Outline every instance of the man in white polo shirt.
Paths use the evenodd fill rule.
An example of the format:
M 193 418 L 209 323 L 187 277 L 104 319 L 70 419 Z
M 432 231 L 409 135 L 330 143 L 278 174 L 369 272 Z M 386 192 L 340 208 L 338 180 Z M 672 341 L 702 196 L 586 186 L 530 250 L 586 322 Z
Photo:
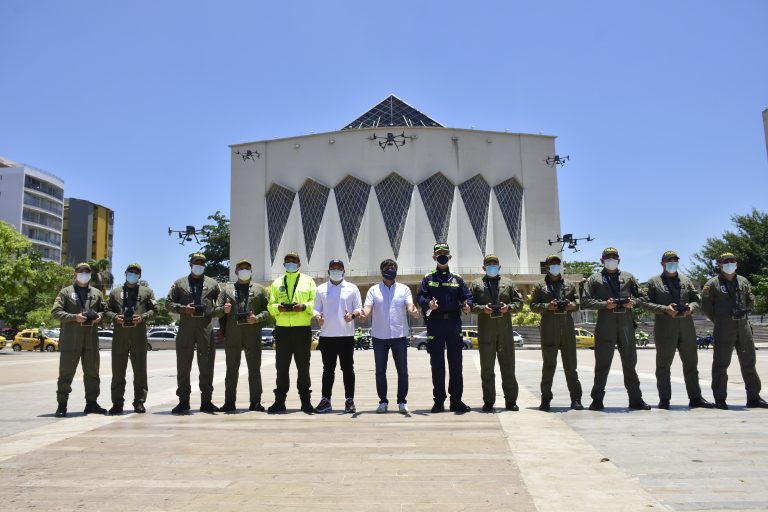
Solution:
M 321 329 L 319 341 L 319 349 L 322 355 L 323 364 L 322 385 L 322 398 L 315 409 L 316 413 L 332 412 L 331 398 L 334 381 L 337 357 L 342 371 L 345 391 L 345 413 L 356 413 L 354 401 L 355 379 L 353 358 L 354 350 L 354 336 L 355 330 L 354 319 L 360 315 L 362 308 L 360 291 L 357 286 L 344 280 L 345 267 L 343 261 L 336 259 L 329 261 L 329 281 L 318 286 L 316 291 L 314 303 L 314 317 Z
M 408 414 L 406 397 L 408 392 L 407 339 L 409 328 L 406 313 L 410 313 L 414 318 L 418 318 L 420 314 L 413 302 L 412 294 L 408 286 L 395 281 L 397 274 L 397 264 L 394 260 L 386 259 L 380 265 L 383 281 L 377 285 L 370 288 L 367 294 L 363 310 L 363 318 L 373 314 L 371 331 L 374 351 L 377 393 L 380 400 L 376 413 L 386 413 L 388 408 L 386 372 L 388 359 L 388 353 L 391 348 L 398 376 L 397 402 L 400 414 Z

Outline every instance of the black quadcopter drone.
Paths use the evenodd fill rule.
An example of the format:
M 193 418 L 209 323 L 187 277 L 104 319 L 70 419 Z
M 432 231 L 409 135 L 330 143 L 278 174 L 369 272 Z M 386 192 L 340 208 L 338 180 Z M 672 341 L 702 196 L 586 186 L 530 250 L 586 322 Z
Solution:
M 200 244 L 198 237 L 198 235 L 203 235 L 207 233 L 204 229 L 196 230 L 194 226 L 189 225 L 183 230 L 172 230 L 169 226 L 168 231 L 168 235 L 170 236 L 174 233 L 178 233 L 178 239 L 182 240 L 178 243 L 183 246 L 186 242 L 190 242 L 194 239 L 196 243 Z
M 399 152 L 399 148 L 405 145 L 408 139 L 415 139 L 415 136 L 406 136 L 404 132 L 398 135 L 396 135 L 390 132 L 385 136 L 377 136 L 375 133 L 367 139 L 373 141 L 378 140 L 378 144 L 384 152 L 387 146 L 394 146 Z
M 554 168 L 555 166 L 559 165 L 562 167 L 569 158 L 569 154 L 562 158 L 559 154 L 554 156 L 548 156 L 544 161 L 547 165 Z
M 582 238 L 574 238 L 572 234 L 566 234 L 561 237 L 558 233 L 556 240 L 547 240 L 550 246 L 557 244 L 561 244 L 561 249 L 557 252 L 562 252 L 566 247 L 574 252 L 578 252 L 580 251 L 577 247 L 578 241 L 583 241 L 590 242 L 596 239 L 589 236 Z
M 255 160 L 255 158 L 260 158 L 260 153 L 256 150 L 251 150 L 249 149 L 244 152 L 236 151 L 235 153 L 236 155 L 240 155 L 244 161 L 249 159 L 251 160 Z

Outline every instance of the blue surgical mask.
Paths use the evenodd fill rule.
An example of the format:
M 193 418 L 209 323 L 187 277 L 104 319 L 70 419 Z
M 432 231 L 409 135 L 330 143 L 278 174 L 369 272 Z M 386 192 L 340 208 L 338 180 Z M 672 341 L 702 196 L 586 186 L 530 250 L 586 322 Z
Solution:
M 247 281 L 251 279 L 252 273 L 252 271 L 247 269 L 242 269 L 237 272 L 237 274 L 238 278 L 243 281 Z
M 91 279 L 91 274 L 86 272 L 82 272 L 84 273 L 77 273 L 76 275 L 76 279 L 79 283 L 84 285 L 89 283 Z
M 603 263 L 604 263 L 604 267 L 608 270 L 616 270 L 618 267 L 619 261 L 616 259 L 605 259 Z
M 737 263 L 726 263 L 722 265 L 722 269 L 724 273 L 728 274 L 732 274 L 736 272 L 737 268 Z
M 499 265 L 487 265 L 485 269 L 486 273 L 487 276 L 493 278 L 499 275 L 500 267 Z
M 443 265 L 447 265 L 450 259 L 449 255 L 446 255 L 442 254 L 437 256 L 436 260 L 438 264 Z
M 675 273 L 678 271 L 679 263 L 673 261 L 669 261 L 664 264 L 665 271 L 668 273 Z
M 397 270 L 393 268 L 387 268 L 382 271 L 382 277 L 386 280 L 393 280 L 396 278 L 397 274 Z
M 201 265 L 192 265 L 191 270 L 192 274 L 196 275 L 194 276 L 199 276 L 203 274 L 205 269 L 205 266 Z
M 548 271 L 550 274 L 556 276 L 561 275 L 562 271 L 562 265 L 550 265 Z
M 287 262 L 283 264 L 286 271 L 286 272 L 290 273 L 294 273 L 298 271 L 299 265 L 298 263 L 291 262 Z
M 333 270 L 329 270 L 329 276 L 331 280 L 335 282 L 339 282 L 343 279 L 344 275 L 344 271 L 335 269 Z
M 127 274 L 126 272 L 126 282 L 129 284 L 133 285 L 137 283 L 139 281 L 140 275 L 132 272 L 128 272 Z

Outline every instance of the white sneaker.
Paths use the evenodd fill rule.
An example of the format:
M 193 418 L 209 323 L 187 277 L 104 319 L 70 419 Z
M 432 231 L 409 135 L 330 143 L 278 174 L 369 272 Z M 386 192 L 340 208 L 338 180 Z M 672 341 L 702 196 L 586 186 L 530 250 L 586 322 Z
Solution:
M 408 414 L 409 412 L 408 408 L 406 403 L 399 403 L 398 405 L 399 409 L 399 413 L 404 414 Z
M 385 413 L 387 412 L 388 404 L 385 402 L 381 402 L 378 406 L 376 410 L 376 413 Z

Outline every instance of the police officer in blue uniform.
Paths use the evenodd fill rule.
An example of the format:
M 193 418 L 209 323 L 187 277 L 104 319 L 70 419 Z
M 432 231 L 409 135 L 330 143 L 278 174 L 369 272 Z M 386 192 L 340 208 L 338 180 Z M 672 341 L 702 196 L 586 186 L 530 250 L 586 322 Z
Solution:
M 448 391 L 450 395 L 450 412 L 468 412 L 471 408 L 462 401 L 463 386 L 462 365 L 462 355 L 463 345 L 461 333 L 461 312 L 469 313 L 472 302 L 472 295 L 461 276 L 449 271 L 449 262 L 451 258 L 449 246 L 444 243 L 437 243 L 433 249 L 433 258 L 437 263 L 437 268 L 424 276 L 417 295 L 418 302 L 425 316 L 427 326 L 428 344 L 432 374 L 434 403 L 431 413 L 445 412 L 444 403 L 447 397 L 445 386 L 445 354 L 447 350 L 449 373 Z

